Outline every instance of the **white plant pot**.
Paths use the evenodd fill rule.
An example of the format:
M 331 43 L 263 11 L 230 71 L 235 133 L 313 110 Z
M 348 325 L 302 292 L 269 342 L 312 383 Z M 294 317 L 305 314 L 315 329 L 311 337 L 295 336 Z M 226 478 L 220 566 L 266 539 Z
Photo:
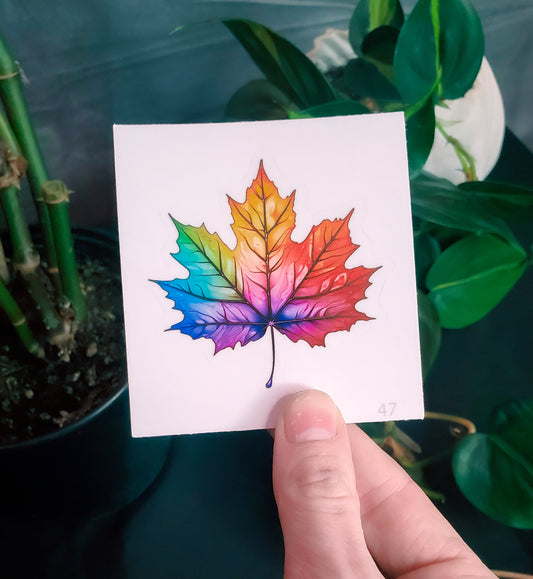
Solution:
M 480 181 L 488 175 L 498 160 L 505 132 L 505 121 L 502 97 L 491 67 L 484 57 L 481 68 L 472 88 L 460 99 L 445 101 L 446 107 L 438 106 L 435 111 L 436 119 L 450 136 L 457 139 L 474 160 L 477 177 Z M 343 66 L 356 56 L 349 42 L 347 31 L 332 29 L 328 29 L 324 34 L 315 39 L 313 49 L 307 54 L 322 72 Z M 434 144 L 424 167 L 425 170 L 437 176 L 445 178 L 457 184 L 466 180 L 455 150 L 436 129 Z

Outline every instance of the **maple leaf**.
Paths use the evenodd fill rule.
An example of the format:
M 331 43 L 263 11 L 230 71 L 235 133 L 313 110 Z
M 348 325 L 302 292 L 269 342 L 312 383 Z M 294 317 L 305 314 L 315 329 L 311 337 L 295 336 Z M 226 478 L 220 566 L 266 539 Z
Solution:
M 317 226 L 313 226 L 306 239 L 300 243 L 292 241 L 291 235 L 295 227 L 294 193 L 283 199 L 273 182 L 269 180 L 261 160 L 257 176 L 248 189 L 243 204 L 228 197 L 233 219 L 232 227 L 237 240 L 235 249 L 230 249 L 216 233 L 210 233 L 203 224 L 199 227 L 183 224 L 171 217 L 177 229 L 179 251 L 171 255 L 189 271 L 189 277 L 157 282 L 167 293 L 167 297 L 175 302 L 174 309 L 182 311 L 183 319 L 170 327 L 194 338 L 209 338 L 215 343 L 215 354 L 225 348 L 233 348 L 239 343 L 244 346 L 263 337 L 270 327 L 272 344 L 272 372 L 265 386 L 271 387 L 274 373 L 275 357 L 274 328 L 292 341 L 305 340 L 310 346 L 325 345 L 325 336 L 330 333 L 349 329 L 358 321 L 373 319 L 355 308 L 355 304 L 365 297 L 365 292 L 371 283 L 369 278 L 379 268 L 345 267 L 345 262 L 359 247 L 351 241 L 348 223 L 353 213 L 353 208 L 344 219 L 324 220 Z

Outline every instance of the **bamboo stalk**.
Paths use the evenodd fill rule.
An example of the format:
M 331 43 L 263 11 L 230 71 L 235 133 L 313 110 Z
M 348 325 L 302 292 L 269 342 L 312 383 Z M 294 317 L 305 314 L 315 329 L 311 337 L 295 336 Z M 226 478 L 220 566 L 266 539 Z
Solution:
M 80 322 L 85 319 L 87 312 L 85 297 L 83 294 L 75 257 L 68 210 L 68 197 L 71 192 L 62 181 L 54 180 L 43 184 L 43 197 L 48 206 L 50 216 L 53 228 L 61 281 L 64 293 L 74 308 L 76 320 Z
M 3 244 L 0 239 L 0 279 L 4 284 L 8 284 L 10 280 L 10 274 L 8 265 L 4 250 Z
M 10 126 L 3 114 L 0 114 L 0 137 L 3 146 L 2 157 L 4 172 L 1 178 L 0 193 L 0 200 L 6 219 L 13 246 L 13 264 L 16 270 L 20 272 L 27 284 L 28 290 L 35 302 L 45 325 L 48 330 L 55 330 L 59 324 L 57 312 L 42 282 L 36 272 L 40 262 L 40 257 L 34 246 L 23 210 L 19 195 L 19 180 L 22 176 L 26 167 L 25 160 L 21 157 L 18 142 Z
M 0 190 L 0 199 L 6 219 L 13 246 L 13 265 L 25 280 L 29 292 L 37 306 L 45 326 L 50 331 L 55 330 L 59 324 L 59 317 L 46 289 L 38 276 L 37 271 L 40 261 L 40 257 L 33 244 L 19 198 L 18 191 L 13 184 Z
M 28 164 L 27 174 L 42 229 L 48 266 L 53 280 L 57 278 L 57 260 L 52 227 L 48 210 L 42 196 L 42 187 L 49 179 L 42 155 L 40 151 L 33 126 L 28 113 L 24 97 L 19 67 L 10 54 L 1 36 L 0 37 L 0 97 L 3 103 L 9 122 L 20 145 L 20 149 Z
M 6 219 L 13 246 L 13 261 L 15 265 L 30 266 L 33 262 L 36 251 L 34 247 L 30 232 L 25 218 L 17 186 L 13 184 L 8 185 L 0 188 L 0 198 Z
M 6 314 L 24 346 L 30 353 L 39 357 L 44 357 L 44 349 L 34 337 L 28 325 L 26 318 L 18 305 L 7 289 L 4 283 L 0 280 L 0 306 Z

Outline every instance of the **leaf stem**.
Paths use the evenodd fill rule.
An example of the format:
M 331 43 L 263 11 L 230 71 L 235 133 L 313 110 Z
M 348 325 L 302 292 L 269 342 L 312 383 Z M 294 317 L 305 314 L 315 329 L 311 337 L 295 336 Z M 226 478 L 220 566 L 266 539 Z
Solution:
M 452 453 L 453 447 L 436 454 L 417 461 L 415 464 L 417 468 L 426 468 L 426 467 L 441 461 L 449 457 Z
M 271 334 L 272 356 L 272 366 L 270 375 L 268 380 L 266 384 L 266 388 L 271 388 L 272 384 L 275 366 L 275 346 L 274 331 L 274 327 L 272 323 L 270 326 Z
M 445 139 L 453 148 L 461 164 L 462 170 L 465 175 L 467 181 L 478 181 L 475 166 L 474 158 L 470 155 L 459 141 L 448 133 L 445 130 L 440 122 L 436 121 L 436 127 Z
M 453 415 L 433 412 L 425 412 L 424 419 L 431 419 L 452 422 L 461 425 L 465 429 L 467 434 L 473 434 L 476 432 L 476 428 L 473 422 L 465 418 Z
M 440 81 L 442 74 L 442 69 L 440 57 L 440 21 L 439 0 L 431 0 L 430 10 L 431 18 L 432 23 L 434 32 L 435 52 L 435 64 L 436 76 L 439 80 L 438 87 L 438 91 L 439 97 L 442 90 L 442 87 Z
M 503 570 L 491 570 L 495 575 L 501 579 L 533 579 L 533 575 Z

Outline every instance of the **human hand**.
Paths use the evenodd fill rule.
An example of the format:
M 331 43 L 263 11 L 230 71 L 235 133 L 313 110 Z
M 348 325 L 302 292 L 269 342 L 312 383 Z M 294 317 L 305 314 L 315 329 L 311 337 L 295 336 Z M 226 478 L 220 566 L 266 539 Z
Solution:
M 275 433 L 273 468 L 273 482 L 285 544 L 285 579 L 304 578 L 355 578 L 370 579 L 387 577 L 404 579 L 491 578 L 496 577 L 476 556 L 403 469 L 355 425 L 347 425 L 330 397 L 320 391 L 308 390 L 289 398 L 281 411 Z

